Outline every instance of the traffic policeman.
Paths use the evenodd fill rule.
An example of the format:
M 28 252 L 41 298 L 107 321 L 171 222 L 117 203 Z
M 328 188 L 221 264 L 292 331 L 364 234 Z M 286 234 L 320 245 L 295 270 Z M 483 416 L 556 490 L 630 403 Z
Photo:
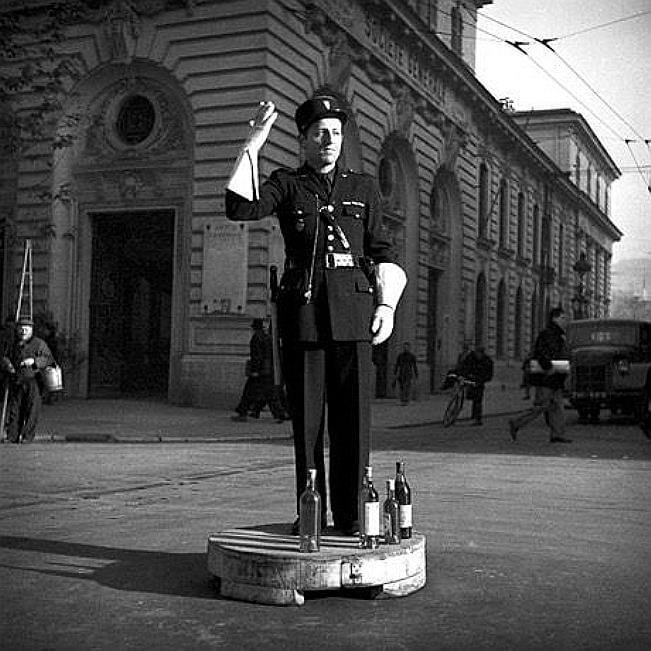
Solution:
M 318 96 L 301 104 L 294 115 L 305 156 L 305 164 L 297 169 L 276 169 L 262 186 L 258 186 L 257 155 L 278 115 L 272 102 L 262 102 L 226 188 L 226 216 L 233 221 L 258 220 L 274 213 L 278 217 L 285 245 L 285 267 L 278 292 L 278 314 L 284 373 L 294 433 L 297 511 L 308 468 L 317 468 L 317 486 L 322 499 L 322 526 L 327 525 L 327 485 L 325 480 L 324 439 L 326 404 L 330 453 L 329 476 L 330 502 L 335 528 L 351 535 L 358 529 L 357 496 L 364 468 L 369 463 L 371 376 L 371 344 L 383 343 L 391 334 L 396 306 L 406 283 L 405 273 L 395 262 L 395 254 L 382 223 L 380 200 L 372 177 L 341 168 L 336 164 L 341 152 L 346 115 L 333 96 Z

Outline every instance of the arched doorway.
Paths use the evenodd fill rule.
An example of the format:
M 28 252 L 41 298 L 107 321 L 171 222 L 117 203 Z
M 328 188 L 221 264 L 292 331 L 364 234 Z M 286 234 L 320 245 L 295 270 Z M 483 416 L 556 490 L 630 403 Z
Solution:
M 65 184 L 70 190 L 70 200 L 56 204 L 54 218 L 57 229 L 66 235 L 52 244 L 52 256 L 58 281 L 51 283 L 50 302 L 58 307 L 58 318 L 68 332 L 75 333 L 83 360 L 67 383 L 71 395 L 82 397 L 146 395 L 166 398 L 179 388 L 182 379 L 179 370 L 185 343 L 183 334 L 191 215 L 191 114 L 183 92 L 167 71 L 143 61 L 132 62 L 130 79 L 125 80 L 123 66 L 106 66 L 80 82 L 69 110 L 79 110 L 80 104 L 86 107 L 87 120 L 80 128 L 73 147 L 63 153 L 56 166 L 53 181 L 55 188 Z
M 95 397 L 137 396 L 142 397 L 165 397 L 168 385 L 171 321 L 173 267 L 174 213 L 169 210 L 112 212 L 90 214 L 93 232 L 89 322 L 90 320 L 88 396 Z
M 392 134 L 385 142 L 380 153 L 376 172 L 382 205 L 383 223 L 397 254 L 397 262 L 405 269 L 410 280 L 396 312 L 396 322 L 393 335 L 386 343 L 374 347 L 373 356 L 376 372 L 376 385 L 375 392 L 377 397 L 386 397 L 388 393 L 388 377 L 393 364 L 405 341 L 412 343 L 412 349 L 418 354 L 417 346 L 414 345 L 417 330 L 415 322 L 416 316 L 417 284 L 415 280 L 418 276 L 418 200 L 417 177 L 414 157 L 408 142 L 399 134 Z
M 454 365 L 462 344 L 459 340 L 459 333 L 463 333 L 461 302 L 461 257 L 462 227 L 459 186 L 455 175 L 446 168 L 441 168 L 435 177 L 430 196 L 430 223 L 427 278 L 427 320 L 426 327 L 427 349 L 427 362 L 429 369 L 429 390 L 434 393 L 440 386 L 442 378 L 447 369 Z

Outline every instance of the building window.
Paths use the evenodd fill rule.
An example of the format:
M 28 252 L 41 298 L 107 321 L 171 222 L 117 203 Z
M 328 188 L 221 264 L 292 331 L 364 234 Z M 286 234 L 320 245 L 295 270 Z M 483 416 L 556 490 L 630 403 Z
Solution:
M 378 169 L 378 182 L 380 193 L 383 199 L 390 199 L 393 194 L 395 185 L 395 172 L 393 164 L 387 157 L 383 157 L 380 161 Z
M 575 161 L 575 184 L 579 187 L 580 187 L 581 181 L 581 167 L 580 154 L 577 150 Z
M 529 351 L 532 352 L 535 343 L 539 328 L 538 322 L 539 318 L 538 301 L 538 297 L 535 289 L 531 296 L 530 332 Z
M 518 255 L 523 258 L 525 254 L 526 223 L 525 204 L 524 194 L 521 190 L 518 194 L 517 205 L 517 236 L 518 240 L 517 245 Z
M 533 264 L 539 264 L 540 259 L 539 248 L 540 222 L 540 213 L 539 206 L 535 203 L 533 211 L 533 233 L 532 254 Z
M 475 346 L 477 347 L 485 345 L 485 333 L 484 329 L 486 309 L 486 279 L 484 274 L 480 273 L 477 279 L 476 286 L 475 309 Z
M 488 194 L 488 169 L 485 163 L 482 162 L 479 171 L 479 196 L 478 219 L 478 234 L 481 239 L 487 237 L 489 217 L 488 210 L 489 199 Z
M 451 49 L 457 54 L 461 56 L 462 54 L 463 21 L 459 6 L 454 6 L 451 11 Z
M 551 229 L 552 227 L 551 220 L 548 216 L 544 216 L 542 220 L 541 237 L 541 250 L 540 255 L 541 265 L 545 267 L 550 266 L 551 262 L 551 236 L 552 234 Z
M 559 224 L 559 233 L 558 256 L 558 276 L 561 280 L 564 276 L 564 255 L 565 257 L 564 241 L 565 235 L 564 230 L 564 226 L 563 223 Z
M 132 95 L 124 100 L 118 112 L 116 123 L 116 131 L 121 140 L 127 145 L 132 146 L 139 144 L 146 140 L 152 132 L 155 124 L 156 114 L 154 107 L 149 99 L 141 95 Z
M 524 315 L 523 314 L 523 297 L 522 288 L 518 286 L 515 302 L 514 327 L 514 355 L 516 359 L 522 359 L 522 324 Z
M 501 280 L 498 287 L 496 311 L 496 356 L 499 358 L 504 358 L 506 351 L 506 336 L 507 320 L 508 322 L 506 311 L 506 289 L 504 280 Z
M 508 184 L 505 178 L 500 181 L 500 192 L 499 197 L 500 205 L 499 209 L 500 221 L 500 234 L 499 239 L 500 247 L 505 249 L 508 248 L 509 242 L 509 217 Z
M 592 171 L 590 165 L 588 165 L 586 171 L 586 192 L 588 196 L 591 196 L 592 190 Z

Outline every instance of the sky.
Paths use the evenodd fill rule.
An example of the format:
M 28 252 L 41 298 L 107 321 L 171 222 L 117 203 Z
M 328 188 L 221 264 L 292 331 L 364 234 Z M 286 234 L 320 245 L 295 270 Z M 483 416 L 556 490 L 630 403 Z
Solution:
M 583 115 L 622 173 L 611 187 L 611 219 L 623 234 L 622 240 L 613 246 L 613 263 L 630 258 L 651 258 L 651 193 L 646 187 L 651 184 L 651 143 L 645 144 L 644 139 L 651 140 L 651 0 L 494 0 L 479 11 L 477 38 L 476 75 L 483 85 L 497 98 L 510 97 L 516 110 L 555 108 L 569 108 Z M 530 42 L 525 55 L 503 40 Z M 555 54 L 534 39 L 558 38 L 548 44 L 555 50 Z M 627 138 L 636 141 L 626 145 Z

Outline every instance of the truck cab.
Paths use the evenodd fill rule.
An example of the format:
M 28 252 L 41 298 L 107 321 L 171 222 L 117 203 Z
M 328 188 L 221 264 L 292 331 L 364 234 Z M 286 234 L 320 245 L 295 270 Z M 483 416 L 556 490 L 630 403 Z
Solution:
M 613 415 L 630 415 L 641 423 L 649 418 L 651 410 L 651 322 L 625 319 L 592 319 L 572 321 L 567 328 L 567 342 L 570 353 L 571 370 L 570 375 L 569 401 L 578 412 L 580 422 L 597 421 L 601 409 L 609 409 Z

